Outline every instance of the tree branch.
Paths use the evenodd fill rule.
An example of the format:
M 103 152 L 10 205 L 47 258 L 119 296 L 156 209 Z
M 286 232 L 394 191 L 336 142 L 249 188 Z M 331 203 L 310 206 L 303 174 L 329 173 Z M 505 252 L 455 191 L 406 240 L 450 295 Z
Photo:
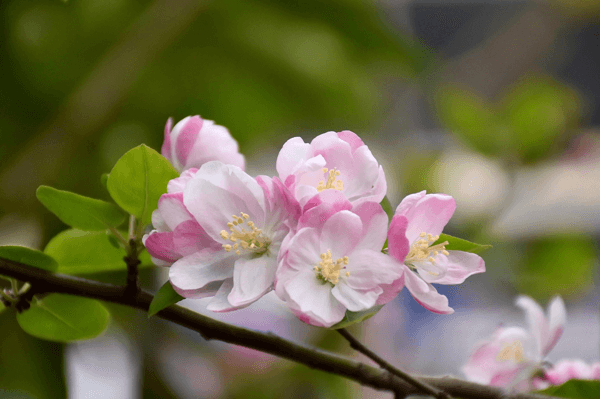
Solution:
M 327 351 L 309 347 L 289 341 L 269 332 L 265 333 L 244 328 L 218 321 L 177 305 L 173 305 L 156 313 L 159 317 L 198 332 L 207 339 L 213 339 L 254 349 L 299 363 L 315 369 L 339 375 L 375 389 L 392 391 L 399 395 L 418 394 L 420 390 L 394 376 L 386 370 L 372 367 Z M 147 311 L 154 296 L 142 290 L 135 298 L 124 294 L 127 288 L 66 275 L 57 274 L 12 261 L 0 258 L 0 274 L 31 283 L 37 293 L 62 293 L 92 298 L 115 303 Z M 455 396 L 465 399 L 548 399 L 552 397 L 536 394 L 506 394 L 502 389 L 472 383 L 449 377 L 434 378 L 420 378 L 428 384 Z
M 359 341 L 346 330 L 342 328 L 336 331 L 345 338 L 349 342 L 351 347 L 369 358 L 379 365 L 379 366 L 409 383 L 426 394 L 429 394 L 438 399 L 453 399 L 447 393 L 422 381 L 419 379 L 408 374 L 393 366 Z

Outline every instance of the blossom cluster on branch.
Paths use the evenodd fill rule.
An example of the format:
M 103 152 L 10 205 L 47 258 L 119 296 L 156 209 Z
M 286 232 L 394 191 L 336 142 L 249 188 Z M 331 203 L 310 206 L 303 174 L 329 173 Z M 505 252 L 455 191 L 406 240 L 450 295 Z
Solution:
M 144 243 L 157 265 L 170 266 L 169 279 L 175 290 L 185 298 L 213 297 L 207 305 L 209 310 L 220 312 L 245 308 L 273 289 L 299 319 L 315 326 L 331 327 L 342 321 L 348 312 L 374 312 L 397 295 L 404 285 L 421 305 L 436 313 L 449 314 L 453 312 L 446 297 L 438 293 L 432 284 L 460 284 L 470 275 L 486 271 L 483 259 L 475 254 L 446 248 L 448 241 L 440 241 L 440 235 L 457 206 L 452 196 L 422 192 L 407 196 L 397 208 L 390 222 L 381 204 L 386 194 L 387 186 L 384 171 L 363 141 L 352 131 L 323 133 L 307 143 L 298 137 L 288 140 L 279 152 L 276 163 L 277 176 L 251 176 L 244 172 L 244 161 L 234 140 L 223 127 L 195 116 L 186 118 L 171 129 L 171 120 L 167 123 L 162 153 L 183 174 L 169 183 L 168 192 L 161 197 L 152 216 L 154 229 L 144 237 Z

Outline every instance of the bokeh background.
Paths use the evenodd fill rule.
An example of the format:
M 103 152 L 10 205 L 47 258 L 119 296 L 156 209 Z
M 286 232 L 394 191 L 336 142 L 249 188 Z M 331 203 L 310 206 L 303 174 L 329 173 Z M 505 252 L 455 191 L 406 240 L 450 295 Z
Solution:
M 362 137 L 385 169 L 393 207 L 407 194 L 425 189 L 454 195 L 459 207 L 446 232 L 495 247 L 484 254 L 488 272 L 471 277 L 461 286 L 439 286 L 457 312 L 451 316 L 434 315 L 421 308 L 404 290 L 397 299 L 353 331 L 393 363 L 415 373 L 460 375 L 460 369 L 474 343 L 489 336 L 499 324 L 524 325 L 523 317 L 512 304 L 517 294 L 528 294 L 544 304 L 556 293 L 564 296 L 569 319 L 564 335 L 549 360 L 578 357 L 588 361 L 600 360 L 598 237 L 600 222 L 600 3 L 593 0 L 502 1 L 348 0 L 319 1 L 239 0 L 68 0 L 4 0 L 0 4 L 0 244 L 21 244 L 42 250 L 51 237 L 67 227 L 36 201 L 35 190 L 40 183 L 108 200 L 100 179 L 123 153 L 142 142 L 160 150 L 165 120 L 197 114 L 228 127 L 246 156 L 250 174 L 273 174 L 278 148 L 293 135 L 309 140 L 324 131 L 351 129 Z M 109 331 L 95 340 L 63 345 L 41 341 L 22 333 L 9 310 L 0 315 L 0 398 L 390 398 L 351 382 L 246 349 L 202 340 L 200 336 L 131 310 L 108 304 L 113 316 Z M 215 317 L 352 355 L 337 334 L 308 326 L 296 320 L 272 294 L 245 310 Z M 143 271 L 143 286 L 154 290 L 167 280 L 165 271 L 157 268 Z M 124 273 L 87 276 L 112 283 L 124 281 Z M 202 301 L 183 301 L 185 305 L 204 313 Z

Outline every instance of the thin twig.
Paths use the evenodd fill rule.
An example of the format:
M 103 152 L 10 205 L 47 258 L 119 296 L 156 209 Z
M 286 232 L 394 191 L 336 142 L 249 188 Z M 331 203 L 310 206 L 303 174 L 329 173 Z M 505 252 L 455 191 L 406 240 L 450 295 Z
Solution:
M 336 331 L 345 338 L 349 342 L 351 347 L 368 357 L 384 369 L 406 381 L 420 390 L 424 393 L 429 394 L 438 399 L 451 399 L 451 396 L 447 393 L 428 384 L 409 374 L 404 372 L 390 364 L 359 341 L 346 330 L 342 328 Z
M 387 371 L 369 366 L 363 363 L 348 359 L 337 354 L 305 346 L 282 338 L 274 334 L 251 330 L 213 319 L 177 305 L 173 305 L 156 313 L 159 317 L 202 334 L 209 339 L 213 339 L 254 349 L 296 362 L 329 373 L 339 375 L 375 389 L 392 391 L 399 395 L 417 394 L 420 390 L 398 378 Z M 63 293 L 107 301 L 147 311 L 153 298 L 152 294 L 142 291 L 134 298 L 124 295 L 126 288 L 72 276 L 57 274 L 9 260 L 0 258 L 0 274 L 32 283 L 36 293 Z M 551 399 L 549 396 L 534 394 L 508 394 L 499 388 L 482 385 L 447 377 L 440 378 L 420 378 L 426 383 L 463 399 Z

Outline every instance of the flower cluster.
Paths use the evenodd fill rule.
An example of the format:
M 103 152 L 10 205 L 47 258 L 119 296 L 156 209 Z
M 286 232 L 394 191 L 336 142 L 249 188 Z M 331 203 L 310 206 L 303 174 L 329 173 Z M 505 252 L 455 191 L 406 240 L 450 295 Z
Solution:
M 195 116 L 184 119 L 171 130 L 171 120 L 167 124 L 162 154 L 183 174 L 170 182 L 153 215 L 154 230 L 144 237 L 144 243 L 157 265 L 170 266 L 169 277 L 174 289 L 185 298 L 212 297 L 207 308 L 214 311 L 230 311 L 247 306 L 273 290 L 302 321 L 327 328 L 343 320 L 347 312 L 362 312 L 391 301 L 405 285 L 417 301 L 432 312 L 448 314 L 453 312 L 446 297 L 438 293 L 432 284 L 459 284 L 472 274 L 486 271 L 483 260 L 474 254 L 446 249 L 447 242 L 438 240 L 455 209 L 455 201 L 449 195 L 419 193 L 407 196 L 398 207 L 390 223 L 380 203 L 386 195 L 387 186 L 383 170 L 369 149 L 357 135 L 349 131 L 323 133 L 308 143 L 297 137 L 287 140 L 276 160 L 277 176 L 250 176 L 243 171 L 244 159 L 226 129 Z M 383 249 L 387 238 L 390 247 Z
M 536 389 L 542 389 L 552 385 L 559 385 L 571 379 L 593 379 L 600 380 L 600 362 L 589 365 L 580 360 L 562 360 L 553 365 L 544 360 L 547 355 L 555 345 L 564 331 L 566 320 L 566 312 L 564 304 L 560 297 L 556 297 L 549 303 L 547 315 L 543 310 L 533 299 L 527 296 L 519 296 L 515 302 L 525 313 L 529 328 L 528 330 L 518 327 L 500 327 L 490 339 L 477 345 L 467 363 L 462 370 L 468 380 L 488 385 L 502 387 L 516 391 L 524 392 Z

